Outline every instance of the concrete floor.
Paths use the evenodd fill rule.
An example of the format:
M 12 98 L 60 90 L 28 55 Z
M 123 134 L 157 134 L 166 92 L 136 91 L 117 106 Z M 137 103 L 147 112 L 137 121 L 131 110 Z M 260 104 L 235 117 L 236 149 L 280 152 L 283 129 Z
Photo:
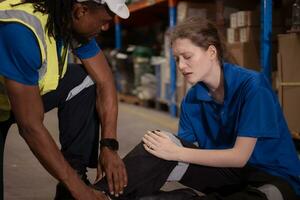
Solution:
M 55 191 L 56 180 L 48 174 L 44 168 L 39 163 L 18 133 L 15 125 L 10 129 L 6 143 L 4 167 L 5 195 L 5 200 L 48 200 L 53 199 Z M 120 103 L 119 110 L 118 131 L 118 135 L 120 143 L 120 150 L 119 152 L 122 157 L 140 141 L 144 133 L 148 130 L 160 129 L 176 133 L 177 127 L 178 119 L 172 118 L 166 113 L 131 105 Z M 58 130 L 57 125 L 56 110 L 46 113 L 45 124 L 46 126 L 55 139 L 58 142 Z M 178 183 L 169 183 L 164 187 L 166 190 L 181 187 Z M 95 176 L 95 170 L 90 170 L 89 175 L 91 181 L 93 181 Z

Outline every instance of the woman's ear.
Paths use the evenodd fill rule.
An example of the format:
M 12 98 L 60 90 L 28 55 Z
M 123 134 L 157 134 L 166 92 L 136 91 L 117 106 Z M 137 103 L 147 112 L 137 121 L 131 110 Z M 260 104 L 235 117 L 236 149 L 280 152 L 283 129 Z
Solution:
M 88 13 L 88 7 L 86 5 L 79 3 L 75 3 L 72 11 L 72 15 L 74 20 L 79 20 L 83 17 Z
M 214 59 L 217 58 L 217 52 L 218 54 L 216 47 L 213 45 L 211 45 L 209 46 L 207 51 L 210 59 Z

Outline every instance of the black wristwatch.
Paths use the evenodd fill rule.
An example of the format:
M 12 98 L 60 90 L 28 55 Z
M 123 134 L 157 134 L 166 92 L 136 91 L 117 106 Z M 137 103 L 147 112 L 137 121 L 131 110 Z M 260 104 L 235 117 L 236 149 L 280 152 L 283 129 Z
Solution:
M 118 151 L 119 147 L 119 144 L 117 140 L 116 139 L 108 138 L 104 138 L 100 140 L 100 148 L 104 147 L 108 147 L 110 149 L 114 151 Z

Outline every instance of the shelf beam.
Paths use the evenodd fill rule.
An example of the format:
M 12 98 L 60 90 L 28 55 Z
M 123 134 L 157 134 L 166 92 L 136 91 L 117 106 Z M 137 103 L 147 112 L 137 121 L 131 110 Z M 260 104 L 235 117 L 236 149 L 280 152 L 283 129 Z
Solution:
M 261 70 L 263 74 L 267 77 L 271 84 L 272 81 L 271 78 L 271 73 L 272 69 L 271 62 L 272 41 L 272 0 L 261 0 L 261 58 L 260 58 L 262 70 Z
M 121 25 L 120 21 L 118 17 L 115 17 L 115 41 L 116 41 L 115 44 L 115 48 L 117 49 L 121 49 L 122 47 L 122 34 L 121 34 L 122 32 Z
M 172 49 L 170 49 L 170 82 L 169 109 L 171 116 L 176 117 L 177 115 L 176 92 L 176 80 L 177 76 L 176 65 L 173 54 Z M 169 27 L 174 27 L 176 24 L 177 15 L 176 2 L 175 0 L 170 0 L 168 1 L 169 9 Z
M 143 1 L 139 1 L 128 5 L 129 10 L 131 13 L 136 11 L 144 9 L 148 7 L 153 6 L 160 3 L 165 2 L 167 2 L 167 0 L 141 0 Z

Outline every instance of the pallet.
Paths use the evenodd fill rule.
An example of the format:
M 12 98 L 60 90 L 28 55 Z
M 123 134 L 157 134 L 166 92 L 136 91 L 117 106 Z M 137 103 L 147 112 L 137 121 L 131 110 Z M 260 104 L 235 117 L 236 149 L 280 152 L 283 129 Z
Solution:
M 119 93 L 118 96 L 119 101 L 122 102 L 134 105 L 141 106 L 148 108 L 150 108 L 161 111 L 168 112 L 169 108 L 167 103 L 165 101 L 161 100 L 142 100 L 137 97 L 132 95 L 128 95 Z
M 154 108 L 155 106 L 155 101 L 153 100 L 144 100 L 140 99 L 137 97 L 132 95 L 128 95 L 119 93 L 118 96 L 119 101 L 122 102 L 135 105 L 140 106 L 141 106 L 149 108 Z
M 167 102 L 164 100 L 160 99 L 156 99 L 155 102 L 155 108 L 156 110 L 168 112 L 169 111 L 169 107 Z
M 132 95 L 128 95 L 119 93 L 118 96 L 119 101 L 122 102 L 135 105 L 143 105 L 142 99 L 141 101 L 138 97 Z

